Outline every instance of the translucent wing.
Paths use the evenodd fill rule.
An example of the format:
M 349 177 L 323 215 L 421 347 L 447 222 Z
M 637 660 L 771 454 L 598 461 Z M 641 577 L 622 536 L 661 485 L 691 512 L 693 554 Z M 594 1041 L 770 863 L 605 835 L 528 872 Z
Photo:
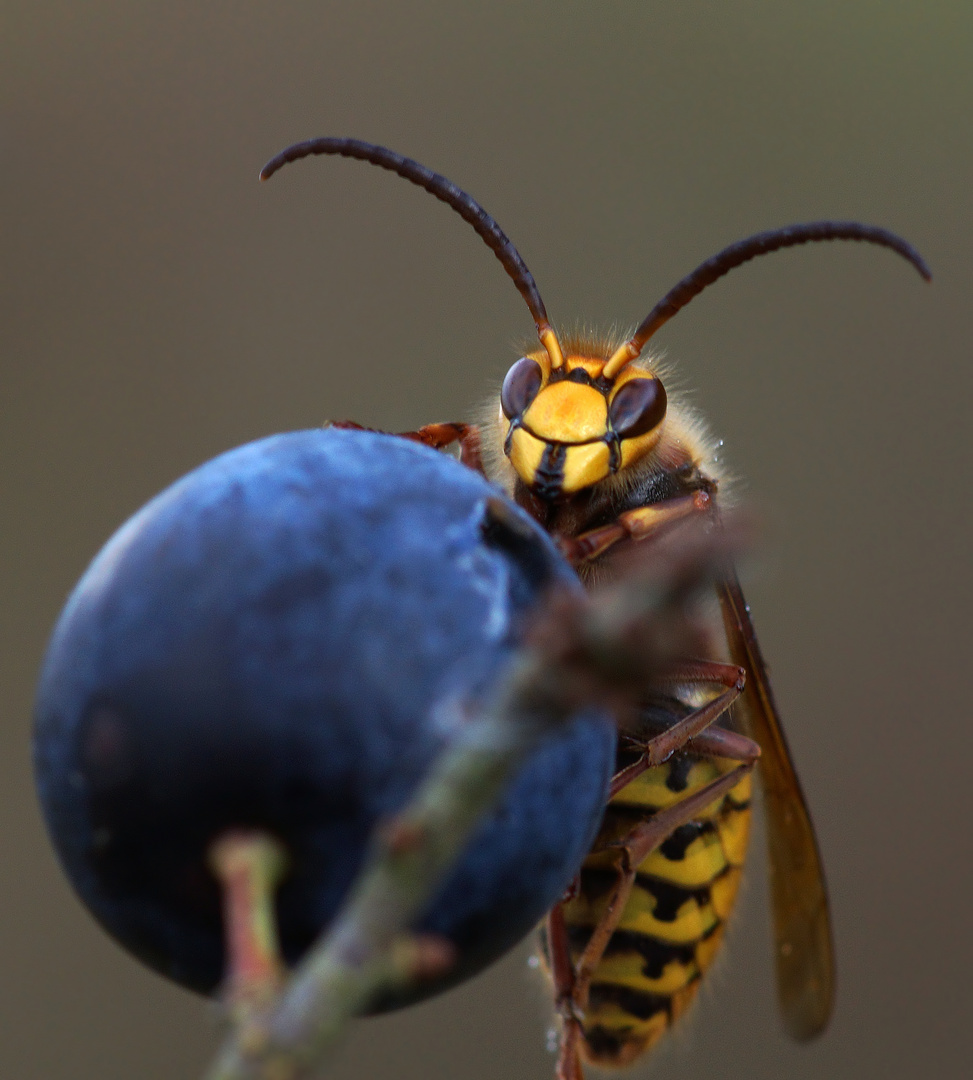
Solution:
M 807 1040 L 822 1032 L 830 1017 L 834 995 L 834 960 L 826 886 L 815 834 L 779 720 L 769 678 L 740 585 L 734 574 L 717 587 L 732 661 L 747 669 L 746 689 L 733 707 L 747 734 L 759 744 L 763 753 L 757 770 L 762 776 L 770 862 L 770 879 L 776 948 L 775 955 L 779 1002 L 788 1034 L 798 1040 Z

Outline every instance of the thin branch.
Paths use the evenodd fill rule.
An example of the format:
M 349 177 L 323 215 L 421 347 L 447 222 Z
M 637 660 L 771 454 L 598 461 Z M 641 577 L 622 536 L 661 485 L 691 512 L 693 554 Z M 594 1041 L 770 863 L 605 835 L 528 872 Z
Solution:
M 458 724 L 459 738 L 441 754 L 406 808 L 377 831 L 368 862 L 340 913 L 267 1011 L 249 1017 L 230 1036 L 205 1080 L 299 1080 L 310 1075 L 353 1017 L 366 1010 L 379 992 L 445 971 L 452 962 L 451 945 L 441 939 L 418 938 L 409 931 L 460 854 L 481 817 L 494 805 L 508 780 L 539 743 L 588 704 L 607 704 L 620 713 L 631 707 L 665 665 L 698 652 L 704 631 L 690 600 L 717 573 L 726 553 L 726 538 L 690 524 L 675 528 L 660 541 L 644 544 L 619 585 L 590 597 L 555 594 L 537 617 L 490 700 Z

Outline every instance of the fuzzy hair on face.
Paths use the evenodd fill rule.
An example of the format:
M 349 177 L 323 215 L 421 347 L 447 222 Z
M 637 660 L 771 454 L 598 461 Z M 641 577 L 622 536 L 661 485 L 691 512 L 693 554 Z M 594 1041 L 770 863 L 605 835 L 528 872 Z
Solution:
M 632 361 L 632 366 L 658 377 L 667 391 L 668 406 L 659 443 L 640 460 L 593 486 L 596 497 L 613 505 L 621 505 L 627 492 L 651 475 L 669 471 L 675 459 L 690 459 L 702 475 L 716 484 L 720 491 L 722 505 L 727 506 L 727 488 L 733 481 L 719 457 L 720 444 L 713 436 L 701 414 L 688 402 L 686 392 L 680 388 L 672 365 L 659 356 L 649 354 Z M 475 419 L 480 429 L 484 471 L 489 479 L 509 494 L 513 493 L 517 475 L 503 451 L 503 420 L 497 397 L 493 396 L 478 409 Z M 564 356 L 609 357 L 628 336 L 613 332 L 603 337 L 580 327 L 561 339 Z M 528 357 L 539 350 L 532 341 L 520 354 Z

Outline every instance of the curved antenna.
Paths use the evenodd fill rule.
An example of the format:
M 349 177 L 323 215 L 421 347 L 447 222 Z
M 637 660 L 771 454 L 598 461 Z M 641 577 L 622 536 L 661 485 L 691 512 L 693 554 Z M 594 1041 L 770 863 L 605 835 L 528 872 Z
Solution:
M 653 334 L 704 289 L 731 270 L 751 259 L 780 249 L 807 243 L 832 240 L 850 240 L 866 242 L 889 248 L 910 262 L 925 280 L 931 280 L 931 273 L 926 263 L 914 248 L 903 239 L 884 229 L 855 222 L 837 221 L 822 221 L 796 225 L 760 233 L 728 246 L 716 255 L 704 262 L 666 294 L 639 325 L 630 340 L 618 348 L 601 371 L 604 378 L 612 378 L 627 364 L 636 358 Z
M 523 297 L 536 324 L 538 335 L 550 358 L 552 367 L 559 367 L 563 361 L 560 346 L 533 277 L 516 248 L 492 217 L 469 195 L 446 178 L 415 161 L 381 146 L 350 138 L 322 137 L 294 144 L 271 159 L 260 172 L 260 180 L 267 180 L 284 165 L 312 155 L 338 155 L 360 160 L 388 170 L 421 187 L 454 209 L 477 233 L 497 257 Z

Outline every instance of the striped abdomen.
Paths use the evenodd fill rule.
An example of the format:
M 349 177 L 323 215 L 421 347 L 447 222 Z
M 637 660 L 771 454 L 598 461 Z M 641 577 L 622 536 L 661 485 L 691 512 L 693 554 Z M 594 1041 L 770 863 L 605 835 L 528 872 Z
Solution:
M 738 890 L 749 835 L 751 780 L 749 776 L 699 816 L 677 830 L 638 866 L 635 883 L 619 924 L 592 979 L 589 1001 L 582 1020 L 585 1059 L 596 1065 L 623 1066 L 653 1046 L 669 1026 L 685 1012 L 697 992 L 701 978 L 713 961 Z M 679 753 L 663 765 L 652 768 L 622 790 L 608 805 L 599 836 L 581 871 L 577 895 L 563 906 L 572 960 L 577 961 L 604 909 L 608 894 L 618 879 L 614 866 L 617 855 L 604 847 L 619 840 L 658 809 L 672 804 L 734 767 L 735 762 L 701 759 Z M 620 750 L 619 768 L 629 764 L 634 758 Z

